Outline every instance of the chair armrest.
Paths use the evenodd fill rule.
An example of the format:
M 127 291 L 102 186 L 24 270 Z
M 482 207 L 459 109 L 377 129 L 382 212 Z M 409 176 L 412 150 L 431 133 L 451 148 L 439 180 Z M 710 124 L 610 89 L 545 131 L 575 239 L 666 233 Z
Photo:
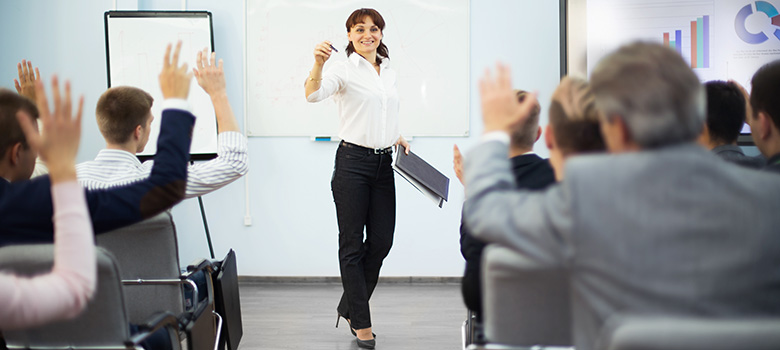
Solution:
M 205 259 L 196 259 L 194 262 L 187 266 L 187 272 L 183 274 L 188 276 L 195 272 L 203 270 L 208 269 L 208 272 L 212 272 L 215 268 L 214 264 L 210 261 Z
M 179 319 L 170 312 L 160 312 L 151 316 L 144 324 L 138 325 L 139 331 L 137 334 L 131 336 L 132 345 L 138 345 L 151 335 L 160 329 L 166 327 L 173 327 L 177 335 L 179 330 Z
M 122 280 L 122 285 L 183 285 L 188 286 L 192 289 L 193 293 L 193 299 L 198 300 L 199 293 L 198 288 L 196 283 L 189 278 L 192 275 L 190 274 L 185 275 L 181 275 L 179 279 L 144 279 L 126 280 Z

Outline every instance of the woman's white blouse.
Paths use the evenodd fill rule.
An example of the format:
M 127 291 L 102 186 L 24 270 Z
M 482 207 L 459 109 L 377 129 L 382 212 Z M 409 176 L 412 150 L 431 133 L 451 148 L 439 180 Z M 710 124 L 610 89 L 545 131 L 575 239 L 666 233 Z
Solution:
M 307 102 L 319 102 L 333 95 L 339 107 L 339 117 L 340 121 L 338 137 L 345 141 L 370 148 L 385 148 L 394 144 L 400 136 L 398 111 L 399 107 L 399 101 L 396 83 L 396 72 L 389 67 L 389 60 L 385 58 L 380 66 L 380 74 L 377 74 L 376 69 L 365 59 L 357 53 L 352 53 L 347 60 L 334 63 L 323 75 L 320 89 L 310 94 L 307 98 Z

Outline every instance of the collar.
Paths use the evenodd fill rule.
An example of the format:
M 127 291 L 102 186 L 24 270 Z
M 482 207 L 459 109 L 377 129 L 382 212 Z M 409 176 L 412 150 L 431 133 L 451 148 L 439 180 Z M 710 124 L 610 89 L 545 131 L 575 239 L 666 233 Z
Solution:
M 110 162 L 129 162 L 136 166 L 141 166 L 142 164 L 135 154 L 122 150 L 112 149 L 101 149 L 95 159 L 95 161 Z
M 711 151 L 716 154 L 718 154 L 724 152 L 735 152 L 744 155 L 744 153 L 740 147 L 736 145 L 732 145 L 726 144 L 728 145 L 722 145 L 714 147 Z
M 540 157 L 536 154 L 532 152 L 530 152 L 511 158 L 511 162 L 514 167 L 523 166 L 544 160 L 544 159 Z
M 351 63 L 356 67 L 359 67 L 360 62 L 362 61 L 369 65 L 369 67 L 373 65 L 365 59 L 365 58 L 356 52 L 353 52 L 348 58 Z M 387 58 L 383 58 L 379 68 L 383 69 L 387 67 L 389 63 L 389 59 Z

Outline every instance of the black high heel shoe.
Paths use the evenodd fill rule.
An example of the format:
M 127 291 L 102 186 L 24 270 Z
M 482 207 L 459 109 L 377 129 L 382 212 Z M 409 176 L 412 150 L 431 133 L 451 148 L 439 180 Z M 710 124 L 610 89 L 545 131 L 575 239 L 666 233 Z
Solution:
M 335 327 L 338 328 L 340 318 L 344 318 L 347 323 L 348 321 L 349 327 L 350 325 L 350 330 L 353 336 L 357 337 L 357 335 L 355 329 L 351 327 L 351 322 L 349 319 L 337 312 L 337 321 Z M 375 338 L 376 338 L 376 334 L 372 332 L 372 336 Z
M 370 349 L 375 349 L 376 342 L 375 339 L 367 340 L 362 340 L 358 338 L 356 338 L 357 344 L 359 348 Z
M 340 318 L 344 318 L 346 322 L 350 325 L 350 330 L 354 337 L 356 334 L 355 330 L 351 327 L 351 323 L 349 319 L 337 312 L 337 321 L 335 327 L 338 328 Z

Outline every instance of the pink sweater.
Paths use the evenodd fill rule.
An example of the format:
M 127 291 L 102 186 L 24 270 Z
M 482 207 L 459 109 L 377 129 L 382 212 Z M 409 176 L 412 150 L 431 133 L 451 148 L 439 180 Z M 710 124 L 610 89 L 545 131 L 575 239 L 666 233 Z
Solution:
M 33 277 L 25 277 L 17 276 L 0 271 L 0 330 L 10 330 L 40 325 L 53 321 L 76 317 L 85 307 L 95 291 L 96 281 L 96 262 L 93 230 L 90 222 L 83 189 L 75 180 L 51 185 L 54 213 L 54 264 L 51 272 Z

